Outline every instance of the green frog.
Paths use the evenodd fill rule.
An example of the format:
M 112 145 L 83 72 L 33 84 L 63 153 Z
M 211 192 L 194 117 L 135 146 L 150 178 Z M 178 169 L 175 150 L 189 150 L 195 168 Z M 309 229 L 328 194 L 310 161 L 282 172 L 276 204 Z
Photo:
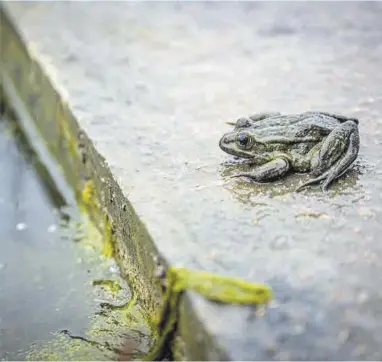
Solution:
M 278 111 L 268 113 L 259 113 L 251 116 L 238 119 L 232 132 L 224 134 L 219 143 L 221 149 L 227 153 L 238 157 L 248 159 L 251 165 L 256 166 L 249 172 L 240 172 L 231 177 L 247 177 L 256 182 L 267 182 L 281 178 L 291 171 L 303 173 L 309 172 L 315 177 L 298 187 L 297 192 L 309 185 L 320 184 L 323 191 L 327 190 L 330 184 L 345 173 L 357 158 L 360 144 L 358 125 L 358 119 L 325 112 L 309 112 L 293 115 L 281 115 Z

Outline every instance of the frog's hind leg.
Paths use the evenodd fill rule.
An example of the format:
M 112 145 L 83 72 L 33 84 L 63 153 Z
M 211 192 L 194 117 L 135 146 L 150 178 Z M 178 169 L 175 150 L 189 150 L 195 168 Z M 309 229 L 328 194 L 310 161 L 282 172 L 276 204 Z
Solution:
M 290 169 L 290 162 L 285 158 L 279 157 L 260 166 L 249 172 L 244 172 L 233 175 L 232 177 L 247 177 L 257 182 L 266 182 L 275 180 L 280 178 L 287 174 Z
M 336 119 L 342 123 L 344 123 L 348 121 L 352 121 L 358 125 L 359 124 L 359 120 L 357 118 L 349 117 L 343 115 L 330 113 L 328 112 L 317 112 L 319 113 Z
M 298 188 L 296 191 L 300 191 L 304 187 L 323 181 L 322 186 L 321 185 L 323 192 L 327 190 L 331 182 L 343 175 L 355 160 L 357 157 L 359 149 L 359 136 L 357 124 L 352 121 L 347 121 L 342 124 L 333 130 L 325 140 L 317 157 L 312 160 L 312 173 L 319 176 L 307 182 Z

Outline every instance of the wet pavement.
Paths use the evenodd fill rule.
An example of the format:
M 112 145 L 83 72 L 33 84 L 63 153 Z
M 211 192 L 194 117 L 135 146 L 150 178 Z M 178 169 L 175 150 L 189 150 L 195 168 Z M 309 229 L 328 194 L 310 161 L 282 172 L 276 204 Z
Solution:
M 0 233 L 1 237 L 0 254 L 0 360 L 108 360 L 116 358 L 123 341 L 132 340 L 133 356 L 140 357 L 146 351 L 149 340 L 149 330 L 137 306 L 128 304 L 131 299 L 130 290 L 119 274 L 119 270 L 114 260 L 102 256 L 102 238 L 75 206 L 68 206 L 48 179 L 42 177 L 44 168 L 25 144 L 17 127 L 5 117 L 0 117 Z M 114 305 L 123 306 L 115 309 Z
M 87 3 L 8 4 L 32 49 L 39 54 L 48 71 L 65 91 L 80 123 L 106 160 L 163 254 L 173 264 L 239 277 L 256 282 L 268 282 L 274 289 L 276 298 L 270 309 L 254 314 L 251 309 L 214 305 L 196 296 L 192 299 L 198 315 L 208 330 L 226 350 L 230 358 L 238 360 L 257 359 L 382 359 L 382 244 L 378 241 L 382 230 L 382 41 L 382 5 L 378 2 L 304 2 L 136 3 Z M 224 122 L 261 111 L 296 113 L 317 109 L 360 118 L 361 149 L 355 166 L 325 194 L 313 189 L 297 194 L 292 191 L 307 175 L 292 175 L 285 180 L 265 185 L 249 184 L 241 180 L 229 180 L 227 176 L 235 167 L 218 146 L 219 139 L 229 128 Z M 186 346 L 186 352 L 195 357 L 198 353 Z

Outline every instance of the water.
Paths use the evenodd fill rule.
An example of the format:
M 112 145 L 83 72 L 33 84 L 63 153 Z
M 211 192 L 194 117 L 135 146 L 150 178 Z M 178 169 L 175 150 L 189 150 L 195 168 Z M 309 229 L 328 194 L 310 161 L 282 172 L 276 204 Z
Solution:
M 147 350 L 150 332 L 139 307 L 133 302 L 130 290 L 120 275 L 116 261 L 102 256 L 102 240 L 99 234 L 76 206 L 67 205 L 47 177 L 41 177 L 46 171 L 31 150 L 27 147 L 15 123 L 4 115 L 0 120 L 0 334 L 0 360 L 46 359 L 55 360 L 108 360 L 116 358 L 123 343 L 129 340 L 132 356 L 139 357 Z

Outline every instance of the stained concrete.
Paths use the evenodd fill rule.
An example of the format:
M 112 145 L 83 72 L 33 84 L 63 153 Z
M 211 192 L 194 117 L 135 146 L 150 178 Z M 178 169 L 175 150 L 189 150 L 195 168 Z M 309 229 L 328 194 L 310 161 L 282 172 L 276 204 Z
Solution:
M 269 310 L 256 314 L 249 308 L 214 305 L 197 296 L 191 299 L 204 326 L 232 359 L 380 359 L 382 334 L 382 247 L 377 237 L 382 231 L 382 173 L 381 169 L 382 133 L 382 6 L 379 2 L 325 3 L 152 3 L 101 3 L 6 3 L 29 45 L 40 55 L 43 66 L 66 93 L 75 115 L 111 168 L 116 178 L 150 232 L 159 249 L 170 263 L 271 284 L 277 297 Z M 218 139 L 229 127 L 224 123 L 252 113 L 269 110 L 291 113 L 312 110 L 336 112 L 360 118 L 361 151 L 354 168 L 326 194 L 313 190 L 297 194 L 291 191 L 306 177 L 293 175 L 285 180 L 265 185 L 248 184 L 244 181 L 227 179 L 228 172 L 236 167 L 218 147 Z M 191 349 L 186 346 L 186 355 L 193 356 Z

